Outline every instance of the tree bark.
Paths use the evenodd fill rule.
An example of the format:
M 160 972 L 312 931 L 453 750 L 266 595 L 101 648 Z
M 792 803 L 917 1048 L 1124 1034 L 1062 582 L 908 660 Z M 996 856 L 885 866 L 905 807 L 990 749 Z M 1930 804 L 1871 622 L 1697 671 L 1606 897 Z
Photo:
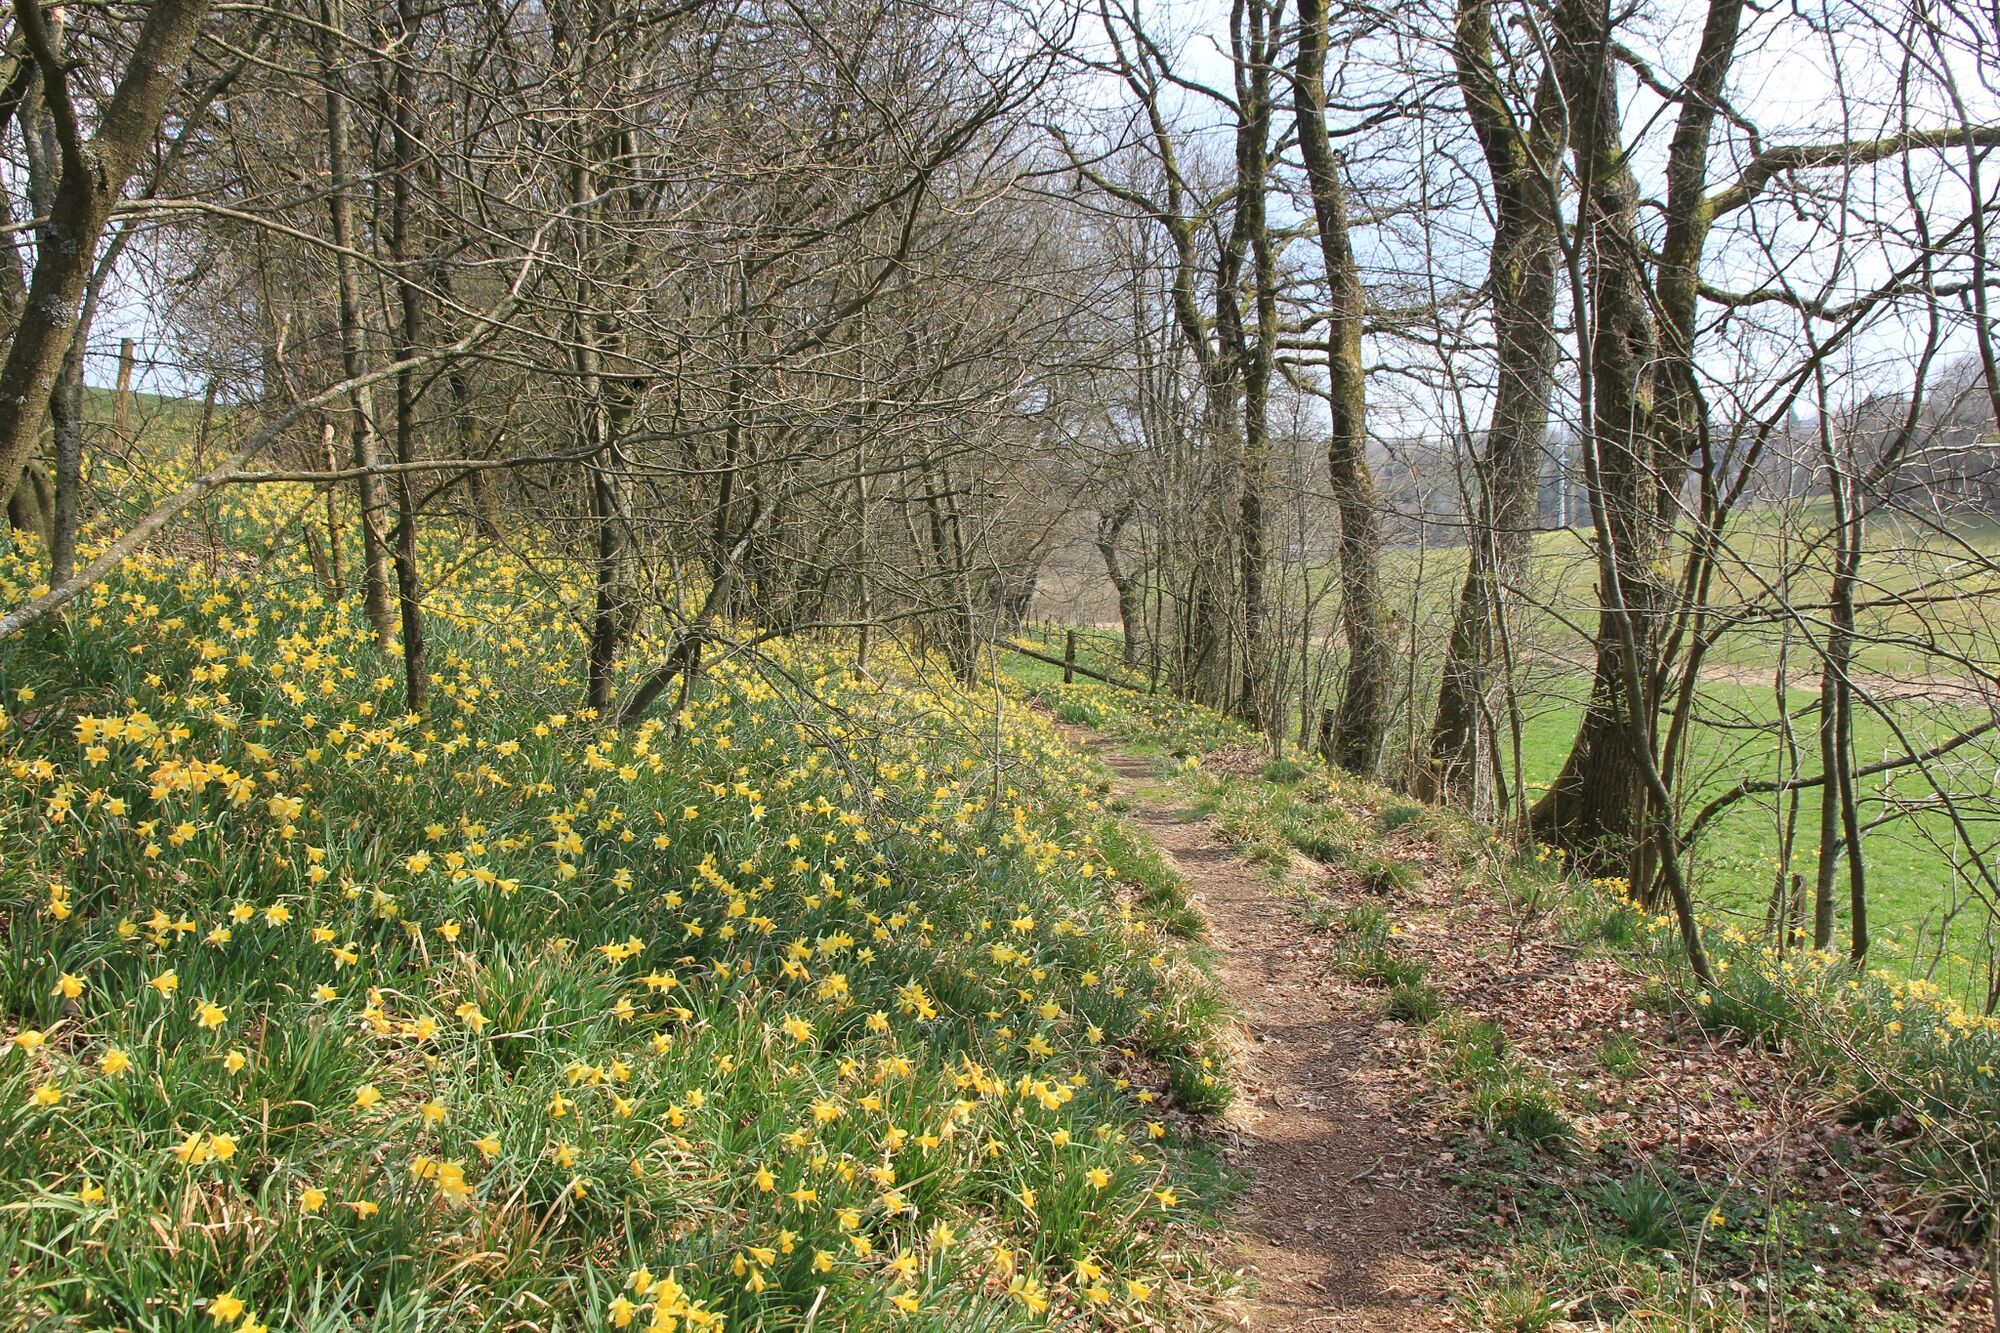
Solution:
M 1377 495 L 1367 460 L 1366 398 L 1362 343 L 1365 297 L 1350 240 L 1341 166 L 1326 129 L 1324 73 L 1329 40 L 1325 0 L 1301 0 L 1299 45 L 1293 73 L 1294 111 L 1329 294 L 1327 353 L 1331 423 L 1327 446 L 1330 482 L 1339 516 L 1340 623 L 1348 649 L 1347 671 L 1326 744 L 1327 759 L 1344 769 L 1362 774 L 1373 771 L 1386 729 L 1392 652 L 1380 588 L 1380 534 Z
M 76 544 L 82 509 L 81 501 L 84 391 L 81 335 L 88 332 L 84 326 L 64 357 L 57 383 L 48 403 L 54 458 L 54 479 L 49 538 L 50 581 L 52 586 L 69 578 L 74 573 Z
M 1474 519 L 1468 538 L 1467 570 L 1456 605 L 1425 761 L 1413 775 L 1413 791 L 1421 798 L 1470 808 L 1479 767 L 1498 751 L 1488 720 L 1494 715 L 1490 673 L 1508 603 L 1527 566 L 1536 514 L 1537 488 L 1558 344 L 1554 323 L 1558 243 L 1548 193 L 1541 174 L 1558 168 L 1563 110 L 1552 71 L 1543 71 L 1527 125 L 1523 128 L 1505 100 L 1505 86 L 1494 66 L 1491 0 L 1460 0 L 1453 50 L 1459 87 L 1488 168 L 1494 197 L 1495 227 L 1486 293 L 1492 308 L 1497 346 L 1497 392 L 1480 462 Z
M 1682 473 L 1658 448 L 1653 432 L 1654 374 L 1658 335 L 1640 263 L 1639 188 L 1621 143 L 1620 111 L 1608 18 L 1593 0 L 1564 0 L 1556 15 L 1554 59 L 1571 126 L 1574 161 L 1584 185 L 1579 234 L 1589 279 L 1591 327 L 1579 333 L 1589 341 L 1591 409 L 1585 453 L 1591 480 L 1588 494 L 1600 535 L 1600 612 L 1594 639 L 1595 668 L 1585 715 L 1562 769 L 1529 816 L 1536 837 L 1574 852 L 1580 864 L 1601 874 L 1627 867 L 1637 852 L 1648 797 L 1627 729 L 1651 752 L 1657 703 L 1655 646 L 1669 590 L 1657 573 L 1666 542 L 1658 517 L 1670 512 Z M 1638 698 L 1625 688 L 1628 675 L 1642 686 Z
M 1570 119 L 1575 164 L 1586 185 L 1582 221 L 1592 289 L 1590 455 L 1597 467 L 1589 498 L 1601 536 L 1601 602 L 1592 690 L 1580 731 L 1562 770 L 1530 815 L 1537 836 L 1573 851 L 1581 864 L 1605 873 L 1624 863 L 1637 894 L 1651 892 L 1653 840 L 1639 836 L 1656 822 L 1648 767 L 1657 752 L 1657 715 L 1665 668 L 1659 649 L 1673 591 L 1662 570 L 1668 541 L 1679 516 L 1680 492 L 1706 427 L 1692 360 L 1699 263 L 1716 206 L 1703 190 L 1713 125 L 1739 32 L 1743 0 L 1712 0 L 1682 101 L 1667 165 L 1669 192 L 1656 287 L 1648 291 L 1642 269 L 1638 187 L 1622 146 L 1610 19 L 1593 0 L 1564 0 L 1557 10 L 1555 66 Z M 1643 737 L 1643 758 L 1619 737 Z M 1622 682 L 1637 681 L 1637 696 Z
M 207 6 L 207 0 L 156 0 L 148 9 L 129 60 L 94 132 L 85 139 L 69 96 L 67 72 L 52 44 L 39 0 L 15 0 L 20 29 L 41 70 L 45 94 L 62 148 L 63 166 L 21 314 L 0 373 L 0 501 L 10 500 L 36 441 L 56 381 L 75 334 L 75 324 L 101 236 L 120 193 L 159 126 L 166 100 L 177 84 Z
M 400 323 L 396 337 L 400 361 L 412 357 L 424 334 L 425 310 L 423 291 L 411 274 L 411 239 L 415 226 L 413 195 L 418 159 L 415 125 L 417 85 L 414 44 L 418 19 L 413 0 L 397 0 L 390 115 L 392 144 L 391 253 L 400 308 Z M 412 473 L 407 467 L 396 474 L 397 519 L 393 534 L 393 555 L 396 574 L 407 712 L 421 714 L 427 705 L 429 682 L 418 546 L 418 525 Z M 395 445 L 398 464 L 408 465 L 417 460 L 416 413 L 419 391 L 414 368 L 407 366 L 395 376 Z
M 1218 274 L 1218 334 L 1231 340 L 1231 354 L 1239 369 L 1243 395 L 1242 465 L 1237 517 L 1238 579 L 1241 604 L 1241 675 L 1233 710 L 1249 725 L 1260 728 L 1277 701 L 1267 697 L 1271 647 L 1267 642 L 1266 578 L 1268 561 L 1265 504 L 1270 462 L 1269 400 L 1278 322 L 1275 257 L 1267 219 L 1266 190 L 1270 167 L 1271 79 L 1276 47 L 1276 16 L 1259 0 L 1237 3 L 1231 31 L 1238 123 L 1236 130 L 1236 175 L 1230 251 L 1239 274 L 1243 257 L 1249 257 L 1249 326 L 1245 327 L 1243 298 L 1233 289 L 1225 302 L 1220 289 L 1226 275 Z
M 349 191 L 349 138 L 347 113 L 336 75 L 344 15 L 340 0 L 322 0 L 319 40 L 324 94 L 326 146 L 330 181 L 328 204 L 333 245 L 343 378 L 355 381 L 365 372 L 359 289 L 352 255 L 357 237 Z M 353 466 L 361 473 L 355 480 L 362 549 L 363 608 L 379 644 L 386 650 L 394 644 L 395 618 L 391 603 L 388 546 L 385 538 L 386 486 L 375 470 L 378 460 L 376 435 L 365 391 L 355 390 L 348 402 L 349 452 Z
M 1136 508 L 1135 503 L 1129 499 L 1116 509 L 1099 517 L 1095 544 L 1116 593 L 1123 639 L 1121 662 L 1128 669 L 1136 669 L 1138 662 L 1138 646 L 1144 631 L 1144 584 L 1138 573 L 1126 567 L 1120 549 L 1120 539 Z

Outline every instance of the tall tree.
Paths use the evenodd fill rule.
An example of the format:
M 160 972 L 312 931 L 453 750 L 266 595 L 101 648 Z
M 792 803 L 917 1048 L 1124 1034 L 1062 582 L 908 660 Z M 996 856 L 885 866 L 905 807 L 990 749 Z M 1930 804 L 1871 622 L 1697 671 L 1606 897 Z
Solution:
M 1267 522 L 1265 511 L 1270 472 L 1270 394 L 1278 329 L 1277 264 L 1267 205 L 1271 159 L 1272 88 L 1283 6 L 1259 0 L 1234 0 L 1230 28 L 1235 110 L 1235 171 L 1230 232 L 1219 252 L 1216 280 L 1216 332 L 1235 368 L 1242 395 L 1242 444 L 1236 539 L 1239 567 L 1241 677 L 1233 707 L 1252 726 L 1262 725 L 1276 703 L 1270 698 L 1268 660 L 1273 649 L 1267 641 Z
M 27 290 L 0 375 L 0 505 L 10 501 L 39 434 L 72 341 L 101 238 L 122 190 L 155 136 L 208 7 L 208 0 L 157 0 L 147 10 L 124 69 L 94 128 L 86 132 L 72 82 L 72 71 L 59 50 L 40 0 L 16 0 L 15 11 L 22 37 L 39 71 L 44 101 L 59 144 L 61 168 Z
M 1492 674 L 1514 589 L 1525 574 L 1536 517 L 1537 487 L 1559 341 L 1555 324 L 1558 260 L 1556 200 L 1548 181 L 1560 172 L 1565 108 L 1551 67 L 1540 68 L 1530 106 L 1517 107 L 1497 53 L 1493 0 L 1460 0 L 1451 48 L 1458 87 L 1488 175 L 1493 203 L 1493 231 L 1484 294 L 1491 311 L 1496 344 L 1494 400 L 1477 470 L 1464 579 L 1456 601 L 1426 758 L 1412 778 L 1418 796 L 1469 807 L 1478 784 L 1477 766 L 1491 762 L 1498 776 L 1498 718 Z
M 1339 518 L 1340 625 L 1348 648 L 1347 670 L 1330 734 L 1321 739 L 1330 761 L 1360 774 L 1373 771 L 1388 724 L 1387 708 L 1393 652 L 1380 585 L 1381 539 L 1378 497 L 1367 459 L 1366 378 L 1362 345 L 1367 302 L 1351 240 L 1341 162 L 1333 147 L 1327 124 L 1326 65 L 1331 44 L 1326 0 L 1300 0 L 1300 32 L 1292 74 L 1294 115 L 1329 297 L 1326 315 L 1326 357 L 1331 415 L 1327 447 L 1328 474 Z

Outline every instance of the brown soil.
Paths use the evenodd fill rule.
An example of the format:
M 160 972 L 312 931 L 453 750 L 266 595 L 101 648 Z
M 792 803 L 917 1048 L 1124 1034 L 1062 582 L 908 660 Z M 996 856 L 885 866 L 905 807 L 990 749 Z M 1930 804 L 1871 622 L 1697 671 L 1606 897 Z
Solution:
M 1095 740 L 1085 742 L 1110 766 L 1131 816 L 1185 877 L 1208 921 L 1208 939 L 1219 955 L 1217 973 L 1238 1015 L 1244 1041 L 1234 1074 L 1240 1092 L 1221 1129 L 1226 1158 L 1249 1172 L 1250 1183 L 1233 1220 L 1240 1239 L 1234 1262 L 1243 1271 L 1245 1289 L 1229 1313 L 1239 1327 L 1252 1330 L 1345 1330 L 1396 1333 L 1459 1327 L 1446 1302 L 1447 1279 L 1426 1255 L 1426 1239 L 1440 1231 L 1450 1214 L 1448 1194 L 1425 1178 L 1420 1165 L 1436 1151 L 1404 1122 L 1406 1077 L 1393 1053 L 1396 1037 L 1377 1000 L 1331 977 L 1325 949 L 1269 879 L 1229 851 L 1212 823 L 1171 807 L 1152 789 L 1149 763 Z

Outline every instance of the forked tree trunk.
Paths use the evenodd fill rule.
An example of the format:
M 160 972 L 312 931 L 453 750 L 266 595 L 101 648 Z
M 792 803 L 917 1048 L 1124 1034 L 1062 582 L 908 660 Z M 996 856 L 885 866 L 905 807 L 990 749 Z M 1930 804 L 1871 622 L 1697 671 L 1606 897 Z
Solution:
M 1136 508 L 1134 502 L 1128 500 L 1111 513 L 1100 515 L 1095 543 L 1117 597 L 1123 641 L 1121 660 L 1126 669 L 1135 669 L 1138 664 L 1138 645 L 1144 630 L 1144 583 L 1139 574 L 1126 565 L 1120 547 L 1120 539 Z
M 1413 774 L 1413 791 L 1421 798 L 1469 808 L 1478 787 L 1477 771 L 1497 755 L 1493 669 L 1509 601 L 1527 566 L 1536 514 L 1537 488 L 1558 344 L 1554 323 L 1558 242 L 1543 172 L 1558 169 L 1563 106 L 1551 71 L 1544 71 L 1525 127 L 1510 107 L 1494 61 L 1491 0 L 1460 0 L 1454 46 L 1459 87 L 1489 170 L 1495 205 L 1495 231 L 1487 283 L 1496 335 L 1498 378 L 1494 406 L 1479 465 L 1474 521 L 1468 540 L 1467 571 L 1457 599 L 1426 755 Z
M 1637 850 L 1649 803 L 1635 744 L 1651 752 L 1657 704 L 1655 647 L 1670 590 L 1658 573 L 1667 543 L 1658 519 L 1681 480 L 1677 469 L 1664 473 L 1652 423 L 1657 331 L 1639 260 L 1639 187 L 1624 153 L 1615 71 L 1606 21 L 1594 0 L 1566 0 L 1559 8 L 1554 60 L 1569 114 L 1576 170 L 1586 183 L 1579 234 L 1589 281 L 1591 327 L 1579 334 L 1589 342 L 1591 408 L 1585 454 L 1600 557 L 1599 616 L 1594 638 L 1595 667 L 1585 714 L 1564 765 L 1530 815 L 1537 837 L 1568 849 L 1597 874 L 1627 869 Z M 1638 698 L 1627 689 L 1628 678 L 1640 681 Z
M 166 101 L 176 85 L 207 7 L 207 0 L 156 0 L 148 9 L 129 60 L 92 135 L 84 137 L 69 94 L 67 69 L 55 48 L 38 0 L 17 0 L 20 31 L 39 67 L 61 146 L 63 167 L 37 252 L 32 278 L 0 374 L 0 503 L 10 501 L 35 444 L 60 371 L 75 335 L 77 320 L 102 233 L 125 184 L 158 129 Z
M 1590 273 L 1592 328 L 1588 330 L 1592 407 L 1586 456 L 1592 472 L 1590 499 L 1599 536 L 1601 613 L 1595 638 L 1596 665 L 1586 714 L 1565 765 L 1530 816 L 1536 836 L 1577 853 L 1580 864 L 1607 874 L 1625 867 L 1638 894 L 1650 899 L 1654 869 L 1677 871 L 1651 859 L 1671 812 L 1659 808 L 1657 720 L 1664 671 L 1660 643 L 1674 593 L 1663 567 L 1691 457 L 1703 430 L 1691 359 L 1698 267 L 1714 211 L 1704 193 L 1709 140 L 1739 32 L 1742 0 L 1712 0 L 1666 164 L 1669 191 L 1656 290 L 1648 291 L 1641 265 L 1645 246 L 1638 227 L 1639 191 L 1622 143 L 1614 47 L 1607 14 L 1595 0 L 1563 0 L 1557 11 L 1554 63 L 1570 119 L 1575 166 L 1586 184 L 1580 232 Z

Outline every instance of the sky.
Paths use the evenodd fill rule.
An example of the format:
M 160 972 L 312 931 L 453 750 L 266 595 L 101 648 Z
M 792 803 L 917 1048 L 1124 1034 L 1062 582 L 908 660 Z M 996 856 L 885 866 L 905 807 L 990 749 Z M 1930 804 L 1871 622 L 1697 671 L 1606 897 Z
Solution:
M 1772 144 L 1874 136 L 1895 125 L 1888 90 L 1898 75 L 1895 48 L 1877 18 L 1889 5 L 1866 8 L 1840 0 L 1797 0 L 1752 12 L 1730 86 L 1732 104 Z M 1362 227 L 1356 236 L 1358 253 L 1378 289 L 1398 300 L 1432 286 L 1447 295 L 1476 285 L 1483 273 L 1483 226 L 1475 169 L 1437 168 L 1452 157 L 1473 164 L 1461 117 L 1445 88 L 1431 117 L 1360 142 L 1352 175 L 1363 209 L 1405 199 L 1424 158 L 1441 228 L 1421 238 L 1411 227 Z M 1862 216 L 1889 234 L 1909 226 L 1897 174 L 1886 169 L 1857 175 L 1845 200 L 1853 211 L 1810 220 L 1786 220 L 1768 237 L 1726 225 L 1711 245 L 1708 277 L 1726 288 L 1768 283 L 1774 253 L 1797 283 L 1822 279 L 1839 260 L 1856 286 L 1872 283 L 1909 252 L 1891 240 L 1858 234 Z M 112 291 L 93 331 L 86 369 L 93 384 L 113 382 L 121 338 L 133 337 L 140 347 L 139 386 L 153 391 L 199 393 L 199 374 L 179 367 L 147 281 L 134 269 Z M 1227 0 L 1147 0 L 1146 21 L 1176 52 L 1176 67 L 1192 80 L 1226 91 L 1230 84 Z M 1354 91 L 1407 91 L 1411 63 L 1438 81 L 1448 78 L 1448 55 L 1434 43 L 1377 39 L 1335 53 L 1340 75 Z M 1682 0 L 1649 0 L 1629 26 L 1624 39 L 1668 81 L 1687 69 L 1707 6 Z M 1658 189 L 1673 109 L 1629 75 L 1623 84 L 1634 163 L 1646 188 Z M 1862 395 L 1893 379 L 1911 357 L 1913 330 L 1896 324 L 1858 341 L 1848 362 L 1849 394 Z M 1123 90 L 1108 76 L 1084 76 L 1069 86 L 1066 118 L 1085 130 L 1114 135 L 1122 122 Z M 1943 59 L 1960 85 L 1974 119 L 2000 123 L 1991 47 L 1948 50 Z M 1377 402 L 1378 432 L 1403 433 L 1446 410 L 1431 394 L 1399 397 L 1394 387 Z M 1942 215 L 1965 212 L 1966 186 L 1933 153 L 1922 165 L 1930 180 L 1924 194 Z M 1196 94 L 1184 94 L 1173 109 L 1185 126 L 1211 128 L 1212 149 L 1226 155 L 1222 109 Z M 1744 134 L 1731 129 L 1711 158 L 1716 183 L 1730 178 L 1748 149 Z M 1428 32 L 1440 32 L 1445 0 L 1417 0 L 1392 10 L 1407 17 L 1429 13 Z M 1923 110 L 1945 124 L 1950 106 L 1935 94 Z M 1744 376 L 1733 347 L 1729 365 L 1715 365 L 1717 378 Z M 1410 356 L 1408 348 L 1376 345 L 1374 359 Z M 1762 349 L 1775 366 L 1796 354 L 1782 346 Z M 1962 355 L 1971 345 L 1961 334 L 1950 350 Z M 1998 162 L 1987 172 L 1989 193 L 2000 168 Z M 1299 245 L 1296 262 L 1309 263 L 1307 246 Z M 1285 201 L 1276 200 L 1275 216 L 1286 218 Z

